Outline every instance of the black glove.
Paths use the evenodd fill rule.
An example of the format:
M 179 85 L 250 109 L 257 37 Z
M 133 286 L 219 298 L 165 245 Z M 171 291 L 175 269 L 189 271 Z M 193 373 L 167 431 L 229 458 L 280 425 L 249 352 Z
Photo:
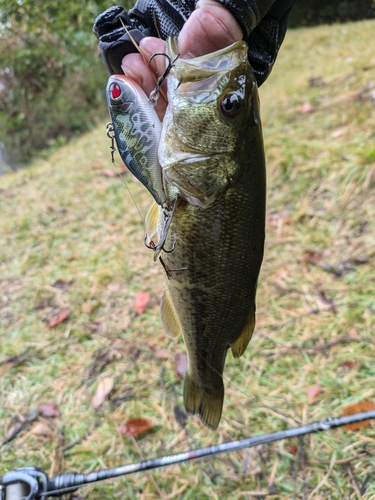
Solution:
M 121 20 L 137 43 L 145 36 L 161 37 L 164 41 L 170 35 L 178 35 L 186 21 L 195 8 L 196 0 L 138 0 L 133 8 L 127 14 L 122 7 L 112 7 L 97 17 L 93 29 L 99 40 L 99 45 L 103 59 L 108 69 L 111 74 L 122 74 L 121 61 L 126 54 L 137 51 L 121 24 Z M 253 69 L 259 86 L 265 81 L 271 71 L 281 44 L 285 36 L 289 13 L 296 0 L 217 0 L 233 14 L 243 31 L 245 40 L 249 46 L 248 58 Z

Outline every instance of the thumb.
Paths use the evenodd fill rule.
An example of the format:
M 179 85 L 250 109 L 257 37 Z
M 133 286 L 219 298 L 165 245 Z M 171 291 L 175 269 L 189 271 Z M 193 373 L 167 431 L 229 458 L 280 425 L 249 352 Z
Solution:
M 232 14 L 224 7 L 214 0 L 199 0 L 195 9 L 183 27 L 178 38 L 178 46 L 181 57 L 186 56 L 197 57 L 226 47 L 237 41 L 241 40 L 243 36 L 242 30 Z

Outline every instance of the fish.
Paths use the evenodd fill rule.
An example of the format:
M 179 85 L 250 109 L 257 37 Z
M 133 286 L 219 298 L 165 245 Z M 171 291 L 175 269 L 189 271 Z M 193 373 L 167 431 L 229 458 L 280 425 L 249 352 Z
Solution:
M 129 170 L 149 191 L 158 205 L 163 206 L 166 202 L 166 194 L 164 188 L 161 167 L 158 160 L 158 147 L 160 140 L 162 126 L 155 110 L 142 88 L 133 80 L 123 75 L 112 75 L 108 81 L 106 89 L 107 101 L 116 142 L 120 156 Z
M 255 323 L 257 283 L 264 252 L 266 195 L 266 171 L 258 92 L 255 77 L 247 58 L 248 46 L 243 40 L 228 47 L 210 54 L 190 59 L 178 58 L 168 76 L 168 105 L 161 132 L 158 155 L 168 205 L 174 204 L 173 216 L 169 221 L 164 244 L 159 250 L 165 276 L 165 289 L 160 308 L 161 321 L 167 334 L 174 338 L 182 334 L 187 352 L 188 363 L 183 390 L 184 405 L 188 413 L 198 415 L 205 425 L 215 431 L 221 419 L 224 397 L 223 372 L 228 349 L 236 359 L 243 354 L 253 334 Z M 164 221 L 162 210 L 154 204 L 148 215 L 148 235 L 159 233 Z M 172 61 L 178 53 L 177 37 L 167 39 L 167 54 Z

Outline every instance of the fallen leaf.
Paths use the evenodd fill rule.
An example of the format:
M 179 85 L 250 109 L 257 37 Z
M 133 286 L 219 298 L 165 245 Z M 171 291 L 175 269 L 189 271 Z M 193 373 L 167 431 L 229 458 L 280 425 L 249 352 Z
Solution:
M 322 255 L 321 252 L 317 251 L 313 249 L 305 249 L 304 252 L 304 257 L 303 259 L 305 263 L 315 264 L 320 260 Z
M 153 423 L 149 419 L 141 418 L 135 418 L 129 420 L 120 426 L 118 427 L 118 431 L 125 436 L 131 436 L 135 437 L 146 432 L 150 431 L 153 427 Z
M 41 422 L 38 423 L 37 423 L 30 429 L 30 433 L 35 435 L 48 436 L 50 436 L 49 437 L 54 435 L 54 433 L 49 426 Z
M 114 380 L 110 377 L 103 377 L 99 382 L 94 396 L 91 401 L 91 406 L 95 409 L 99 408 L 104 402 L 113 389 L 114 385 Z
M 48 324 L 48 328 L 52 328 L 56 326 L 64 321 L 68 319 L 71 313 L 71 309 L 69 308 L 64 308 L 56 315 L 51 318 Z
M 375 404 L 371 401 L 367 401 L 365 400 L 358 403 L 347 406 L 341 414 L 341 416 L 345 416 L 368 411 L 375 410 Z M 352 431 L 358 430 L 364 427 L 371 425 L 372 420 L 366 420 L 364 421 L 350 424 L 343 426 L 344 429 Z
M 127 173 L 127 169 L 125 165 L 122 166 L 117 169 L 104 169 L 99 172 L 99 175 L 109 178 L 113 178 L 116 177 L 121 176 Z
M 68 263 L 69 262 L 76 260 L 80 257 L 80 254 L 77 252 L 75 252 L 71 254 L 67 259 Z
M 14 425 L 8 430 L 8 432 L 5 441 L 6 442 L 10 441 L 23 429 L 24 425 L 23 423 L 18 423 Z
M 308 403 L 311 404 L 312 404 L 317 397 L 322 391 L 322 387 L 319 385 L 315 385 L 310 387 L 309 387 L 307 391 L 307 395 Z
M 153 350 L 154 354 L 157 359 L 169 359 L 171 355 L 171 354 L 168 350 L 164 349 L 157 349 L 157 348 Z
M 330 137 L 333 138 L 339 137 L 345 134 L 348 128 L 344 127 L 342 128 L 337 129 L 332 132 L 331 131 Z
M 103 168 L 103 163 L 97 162 L 99 163 L 94 163 L 91 167 L 91 169 L 96 170 Z
M 336 313 L 336 308 L 334 299 L 332 299 L 328 298 L 324 290 L 320 290 L 318 293 L 319 296 L 323 303 L 329 305 L 334 313 Z
M 176 404 L 174 407 L 174 413 L 176 420 L 180 425 L 181 427 L 185 427 L 187 423 L 188 418 L 186 413 L 185 412 L 180 406 Z
M 306 102 L 296 108 L 296 111 L 299 113 L 303 114 L 308 113 L 312 111 L 312 107 L 310 103 L 308 102 Z
M 355 365 L 355 362 L 354 362 L 350 360 L 346 360 L 340 364 L 340 368 L 344 368 L 343 369 L 348 371 L 352 369 Z
M 298 450 L 298 448 L 296 444 L 291 443 L 289 444 L 285 444 L 284 449 L 289 453 L 293 455 L 296 455 Z
M 56 280 L 52 286 L 52 287 L 63 290 L 67 290 L 72 284 L 74 281 L 74 279 L 67 281 L 62 280 L 58 279 L 59 280 Z
M 51 402 L 47 403 L 43 403 L 38 405 L 38 410 L 40 415 L 44 417 L 58 417 L 60 414 L 58 407 L 55 402 Z
M 185 353 L 175 354 L 175 365 L 176 373 L 179 378 L 184 378 L 186 373 L 187 367 L 187 356 Z
M 139 315 L 143 313 L 149 303 L 151 299 L 150 294 L 147 292 L 138 292 L 134 300 L 134 308 L 137 313 Z

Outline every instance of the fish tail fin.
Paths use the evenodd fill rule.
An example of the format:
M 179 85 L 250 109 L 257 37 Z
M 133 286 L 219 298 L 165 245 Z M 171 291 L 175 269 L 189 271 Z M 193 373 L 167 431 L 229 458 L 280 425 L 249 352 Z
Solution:
M 220 385 L 214 390 L 209 390 L 206 388 L 199 386 L 186 374 L 184 386 L 184 403 L 186 411 L 191 414 L 198 414 L 204 425 L 214 430 L 218 427 L 221 418 L 224 396 L 224 386 L 222 380 L 220 379 Z
M 243 354 L 247 347 L 251 339 L 255 326 L 255 306 L 254 309 L 250 311 L 247 322 L 239 337 L 231 346 L 232 353 L 234 358 L 239 358 Z

